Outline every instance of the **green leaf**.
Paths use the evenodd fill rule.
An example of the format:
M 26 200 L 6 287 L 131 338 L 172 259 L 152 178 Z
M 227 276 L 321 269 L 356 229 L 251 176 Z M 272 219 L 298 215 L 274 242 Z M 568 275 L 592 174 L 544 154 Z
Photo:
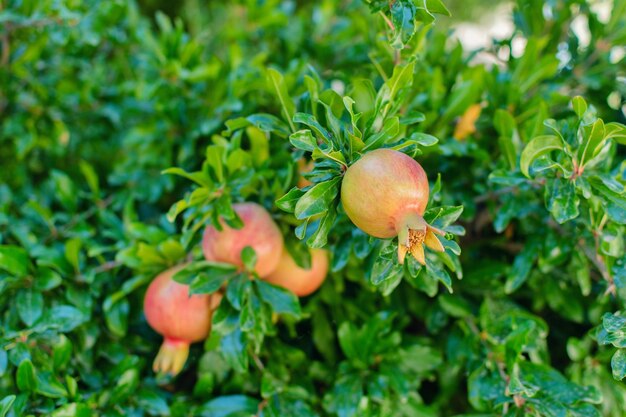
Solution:
M 334 413 L 340 417 L 355 417 L 359 415 L 358 411 L 359 405 L 363 396 L 363 381 L 356 375 L 352 375 L 348 374 L 337 379 L 331 391 L 324 396 L 323 406 L 329 412 Z
M 67 241 L 65 245 L 65 256 L 67 260 L 76 272 L 80 271 L 80 250 L 82 247 L 82 242 L 79 238 L 75 238 Z
M 0 245 L 0 269 L 7 271 L 9 273 L 18 277 L 22 277 L 28 274 L 30 263 L 27 252 L 23 249 L 16 246 Z
M 130 307 L 128 300 L 122 299 L 104 308 L 104 316 L 107 327 L 113 334 L 119 337 L 123 337 L 126 334 L 128 326 L 128 318 Z
M 393 117 L 386 120 L 381 131 L 369 137 L 365 141 L 365 146 L 363 149 L 363 151 L 376 149 L 390 142 L 394 138 L 398 135 L 400 126 L 399 124 L 399 120 L 397 117 Z
M 291 98 L 288 93 L 285 81 L 283 75 L 277 71 L 271 68 L 267 69 L 268 81 L 271 90 L 276 95 L 280 103 L 282 109 L 282 113 L 290 125 L 292 131 L 296 131 L 292 121 L 295 115 L 296 109 Z
M 216 145 L 211 145 L 206 147 L 206 164 L 212 168 L 216 178 L 219 183 L 224 182 L 224 157 L 226 150 L 222 146 Z M 205 187 L 209 187 L 207 181 Z
M 400 49 L 404 48 L 404 45 L 409 42 L 415 32 L 415 22 L 417 10 L 412 0 L 395 0 L 390 7 L 391 21 L 394 26 L 394 34 L 391 42 L 391 46 L 396 49 Z
M 578 207 L 580 202 L 578 195 L 576 193 L 576 189 L 573 182 L 569 180 L 561 178 L 556 178 L 552 181 L 551 186 L 546 187 L 546 205 L 548 209 L 557 221 L 557 222 L 561 224 L 578 217 L 579 213 Z
M 260 113 L 247 116 L 228 120 L 225 123 L 227 130 L 221 133 L 225 136 L 228 137 L 238 130 L 252 126 L 257 128 L 264 132 L 271 132 L 282 138 L 288 137 L 291 132 L 285 123 L 275 116 L 270 114 Z M 253 140 L 260 139 L 257 135 Z M 267 142 L 266 138 L 263 142 Z
M 341 177 L 336 177 L 336 178 L 316 184 L 301 197 L 296 204 L 294 213 L 297 219 L 303 219 L 323 213 L 328 211 L 329 207 L 337 196 L 341 179 Z
M 243 395 L 228 395 L 215 398 L 202 405 L 198 410 L 199 415 L 203 417 L 231 417 L 249 415 L 253 415 L 258 412 L 259 405 L 259 401 L 253 398 Z
M 203 187 L 209 188 L 213 188 L 213 183 L 211 179 L 203 172 L 192 172 L 190 173 L 180 168 L 172 167 L 174 168 L 169 168 L 162 171 L 162 174 L 166 174 L 175 175 L 188 179 L 194 182 Z
M 316 134 L 319 139 L 329 146 L 333 145 L 332 144 L 332 136 L 329 131 L 324 128 L 318 121 L 315 117 L 309 114 L 299 112 L 294 115 L 293 120 L 296 123 L 300 123 L 305 125 L 311 128 Z
M 88 316 L 76 308 L 68 305 L 58 305 L 60 306 L 55 306 L 47 310 L 43 319 L 48 326 L 58 329 L 61 332 L 69 332 L 84 323 L 89 319 Z
M 328 235 L 331 231 L 334 224 L 337 216 L 337 212 L 335 208 L 331 205 L 328 210 L 319 221 L 317 228 L 311 235 L 307 240 L 307 245 L 312 248 L 324 248 L 327 244 L 328 239 Z
M 507 111 L 501 109 L 497 109 L 494 118 L 494 126 L 500 135 L 498 139 L 502 154 L 504 155 L 511 169 L 514 170 L 517 163 L 517 150 L 514 141 L 514 136 L 516 133 L 516 123 L 514 117 Z
M 508 275 L 505 285 L 505 292 L 508 294 L 515 292 L 527 279 L 537 258 L 540 247 L 533 242 L 527 242 L 522 251 L 516 257 L 513 263 L 511 270 Z
M 99 183 L 98 176 L 95 170 L 91 164 L 84 160 L 79 161 L 79 166 L 80 170 L 85 178 L 89 187 L 94 194 L 97 195 L 99 194 Z
M 606 210 L 608 217 L 619 224 L 626 224 L 626 194 L 622 185 L 621 189 L 614 186 L 614 184 L 603 177 L 595 176 L 590 176 L 588 179 L 589 183 L 602 197 L 601 201 L 602 205 Z
M 289 213 L 293 213 L 297 204 L 298 200 L 306 193 L 295 186 L 286 194 L 282 197 L 276 201 L 276 206 L 280 209 L 284 211 Z
M 604 123 L 602 119 L 598 119 L 591 126 L 583 126 L 583 147 L 579 149 L 579 160 L 581 166 L 585 166 L 587 162 L 594 158 L 602 148 L 606 140 Z
M 622 145 L 626 145 L 626 126 L 622 124 L 614 122 L 605 124 L 605 131 L 606 139 L 612 138 Z
M 623 380 L 626 376 L 626 349 L 617 349 L 611 360 L 611 365 L 613 377 L 617 380 Z
M 585 113 L 587 109 L 587 104 L 585 100 L 580 96 L 576 96 L 571 100 L 572 108 L 579 118 L 582 118 Z
M 24 359 L 19 365 L 17 370 L 16 379 L 17 387 L 22 391 L 27 392 L 31 392 L 35 390 L 37 386 L 37 380 L 36 376 L 35 369 L 30 359 Z
M 449 11 L 441 0 L 425 0 L 425 4 L 427 9 L 432 13 L 435 13 L 443 15 L 450 17 L 451 15 L 450 11 Z
M 408 139 L 409 140 L 415 141 L 417 143 L 422 146 L 432 146 L 438 143 L 439 141 L 437 138 L 431 135 L 424 133 L 420 132 L 416 132 L 412 134 L 411 135 Z
M 453 293 L 452 287 L 452 283 L 451 278 L 447 271 L 440 265 L 435 262 L 427 262 L 426 269 L 428 275 L 440 282 L 447 288 L 450 293 Z
M 310 130 L 306 129 L 304 130 L 300 130 L 291 134 L 289 137 L 290 142 L 295 148 L 311 152 L 316 149 L 317 145 L 317 141 L 313 136 Z
M 239 372 L 243 372 L 248 368 L 247 341 L 245 335 L 238 327 L 232 332 L 223 336 L 220 342 L 220 350 L 226 361 L 229 365 Z M 212 414 L 204 414 L 209 416 Z
M 58 341 L 54 344 L 53 349 L 53 354 L 52 356 L 54 369 L 57 370 L 64 369 L 71 359 L 72 358 L 73 348 L 72 342 L 64 335 L 59 335 Z
M 283 288 L 266 282 L 262 280 L 254 280 L 262 300 L 271 306 L 273 311 L 277 313 L 289 314 L 295 317 L 299 317 L 301 313 L 298 298 L 291 292 Z
M 8 363 L 8 356 L 7 352 L 4 348 L 0 348 L 0 377 L 2 377 L 5 373 L 7 369 Z
M 11 411 L 12 406 L 16 398 L 16 395 L 8 395 L 3 398 L 0 402 L 0 417 L 6 417 L 9 412 L 10 411 Z
M 60 398 L 67 397 L 68 393 L 64 386 L 59 382 L 58 382 L 53 374 L 49 372 L 42 371 L 37 373 L 37 382 L 35 391 L 39 394 L 49 398 Z
M 564 147 L 562 139 L 553 135 L 545 135 L 536 137 L 529 142 L 522 152 L 520 162 L 520 170 L 526 177 L 530 178 L 529 171 L 530 164 L 537 158 L 554 150 L 559 150 L 563 151 Z
M 244 265 L 248 271 L 254 271 L 254 268 L 257 262 L 257 258 L 256 254 L 254 250 L 251 246 L 245 246 L 241 252 L 241 259 Z
M 41 317 L 43 310 L 43 296 L 40 292 L 29 289 L 23 289 L 17 293 L 16 299 L 15 301 L 20 318 L 27 326 L 31 326 Z

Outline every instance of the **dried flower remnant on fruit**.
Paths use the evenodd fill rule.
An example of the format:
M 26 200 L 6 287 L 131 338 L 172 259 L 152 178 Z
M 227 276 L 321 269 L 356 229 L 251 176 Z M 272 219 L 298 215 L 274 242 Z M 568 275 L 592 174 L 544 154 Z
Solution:
M 442 230 L 432 227 L 422 220 L 423 224 L 420 228 L 414 229 L 409 226 L 401 231 L 398 236 L 398 258 L 400 263 L 403 264 L 407 253 L 410 253 L 420 264 L 425 265 L 425 256 L 424 245 L 435 251 L 444 252 L 444 247 L 436 236 L 436 234 L 442 235 L 446 234 Z
M 149 326 L 164 337 L 163 343 L 153 363 L 153 370 L 158 373 L 177 375 L 183 368 L 189 353 L 190 344 L 205 339 L 211 331 L 212 303 L 217 303 L 210 294 L 200 294 L 190 295 L 188 286 L 174 281 L 173 276 L 185 266 L 180 265 L 162 272 L 151 282 L 146 293 L 144 301 L 144 313 Z

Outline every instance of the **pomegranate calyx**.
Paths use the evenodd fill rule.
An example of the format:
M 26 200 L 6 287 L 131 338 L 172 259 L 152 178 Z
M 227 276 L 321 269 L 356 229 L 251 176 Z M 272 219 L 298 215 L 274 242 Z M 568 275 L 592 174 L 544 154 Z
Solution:
M 177 375 L 183 368 L 189 353 L 189 342 L 166 338 L 165 339 L 153 363 L 153 371 L 156 373 L 169 374 L 173 376 Z
M 424 245 L 435 251 L 444 252 L 444 247 L 436 236 L 436 234 L 445 235 L 445 232 L 437 228 L 431 226 L 418 214 L 412 213 L 403 220 L 398 231 L 398 257 L 400 264 L 403 264 L 407 253 L 410 253 L 420 264 L 425 265 L 425 258 Z

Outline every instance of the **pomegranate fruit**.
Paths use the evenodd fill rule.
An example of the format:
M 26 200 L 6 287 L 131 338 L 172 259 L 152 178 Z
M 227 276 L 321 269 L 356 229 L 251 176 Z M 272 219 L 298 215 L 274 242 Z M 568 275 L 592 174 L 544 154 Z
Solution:
M 189 287 L 173 280 L 174 274 L 185 266 L 180 265 L 162 272 L 152 281 L 147 290 L 144 301 L 144 313 L 148 323 L 155 331 L 164 337 L 164 341 L 153 363 L 153 368 L 155 372 L 167 373 L 175 375 L 181 371 L 188 356 L 190 344 L 204 339 L 210 334 L 213 307 L 217 307 L 221 298 L 221 294 L 215 294 L 189 295 Z
M 319 249 L 311 249 L 311 269 L 303 269 L 296 263 L 287 250 L 283 250 L 282 256 L 277 268 L 264 279 L 271 283 L 282 287 L 301 297 L 309 295 L 318 289 L 322 284 L 325 279 L 328 272 L 329 264 L 327 251 Z
M 428 203 L 429 186 L 426 174 L 421 165 L 410 157 L 398 151 L 389 149 L 378 149 L 367 153 L 347 169 L 342 181 L 341 200 L 346 213 L 354 224 L 369 235 L 379 238 L 390 238 L 395 236 L 399 237 L 398 252 L 399 262 L 403 263 L 407 253 L 411 253 L 419 263 L 425 264 L 424 244 L 433 250 L 440 251 L 445 250 L 435 234 L 443 235 L 444 232 L 427 224 L 422 216 Z
M 219 231 L 211 225 L 206 227 L 203 237 L 202 248 L 205 258 L 209 261 L 228 263 L 242 267 L 241 251 L 249 245 L 256 253 L 257 261 L 254 271 L 261 277 L 266 276 L 274 270 L 280 260 L 283 244 L 283 237 L 278 227 L 264 208 L 256 203 L 239 203 L 232 206 L 243 222 L 243 227 L 239 229 L 234 229 L 222 222 L 223 231 Z

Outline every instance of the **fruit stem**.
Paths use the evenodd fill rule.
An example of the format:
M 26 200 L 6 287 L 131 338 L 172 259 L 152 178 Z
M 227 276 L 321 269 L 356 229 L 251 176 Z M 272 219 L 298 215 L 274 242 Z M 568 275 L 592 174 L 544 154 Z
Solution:
M 189 353 L 189 343 L 185 341 L 166 337 L 153 363 L 153 371 L 157 373 L 169 374 L 173 376 L 177 375 L 183 368 Z
M 443 236 L 445 232 L 437 228 L 431 226 L 424 220 L 422 216 L 416 213 L 410 213 L 400 221 L 398 229 L 398 261 L 403 264 L 407 253 L 410 253 L 420 264 L 425 265 L 425 256 L 424 245 L 435 251 L 444 252 L 444 247 L 436 236 L 436 234 Z

